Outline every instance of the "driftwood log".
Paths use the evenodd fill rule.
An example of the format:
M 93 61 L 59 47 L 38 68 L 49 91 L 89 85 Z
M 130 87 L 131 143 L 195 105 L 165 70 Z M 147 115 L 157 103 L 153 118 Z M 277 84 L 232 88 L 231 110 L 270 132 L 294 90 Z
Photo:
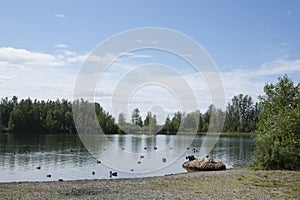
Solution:
M 188 161 L 183 164 L 183 167 L 187 169 L 189 172 L 189 170 L 204 171 L 213 171 L 226 170 L 226 167 L 224 163 L 223 162 L 215 161 L 212 159 L 202 159 L 198 158 L 198 159 Z

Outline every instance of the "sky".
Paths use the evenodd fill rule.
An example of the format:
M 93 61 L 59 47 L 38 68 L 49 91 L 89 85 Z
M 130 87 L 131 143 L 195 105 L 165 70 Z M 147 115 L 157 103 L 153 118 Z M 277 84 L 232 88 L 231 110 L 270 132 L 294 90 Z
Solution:
M 100 43 L 114 35 L 131 29 L 147 27 L 157 27 L 171 29 L 187 35 L 203 47 L 216 65 L 222 81 L 227 103 L 235 95 L 242 93 L 252 96 L 255 101 L 258 95 L 263 95 L 263 88 L 266 83 L 276 83 L 277 78 L 286 74 L 297 84 L 300 80 L 300 1 L 192 1 L 98 1 L 89 0 L 85 1 L 67 0 L 37 1 L 39 0 L 15 1 L 1 1 L 0 15 L 0 98 L 16 96 L 20 98 L 43 99 L 67 99 L 72 100 L 75 83 L 83 63 L 87 57 Z M 122 69 L 140 64 L 155 62 L 167 64 L 182 72 L 182 76 L 196 84 L 193 88 L 198 91 L 195 95 L 203 98 L 198 108 L 204 113 L 210 102 L 209 98 L 204 98 L 209 92 L 200 77 L 194 76 L 190 70 L 185 71 L 188 67 L 182 60 L 160 53 L 148 51 L 141 51 L 121 59 L 114 65 L 119 73 L 116 79 L 106 78 L 106 83 L 98 85 L 99 94 L 96 99 L 104 106 L 105 110 L 114 113 L 113 107 L 107 97 L 100 95 L 105 93 L 111 96 L 114 89 L 112 81 L 116 84 L 122 75 Z M 159 96 L 148 95 L 158 86 L 154 86 L 143 90 L 136 90 L 132 96 L 129 110 L 138 106 L 144 116 L 149 109 L 165 109 L 165 113 L 170 114 L 176 110 L 180 104 L 176 99 L 172 98 L 168 91 L 162 92 L 163 88 L 158 89 Z M 107 51 L 107 56 L 116 56 Z M 148 99 L 154 99 L 151 103 Z

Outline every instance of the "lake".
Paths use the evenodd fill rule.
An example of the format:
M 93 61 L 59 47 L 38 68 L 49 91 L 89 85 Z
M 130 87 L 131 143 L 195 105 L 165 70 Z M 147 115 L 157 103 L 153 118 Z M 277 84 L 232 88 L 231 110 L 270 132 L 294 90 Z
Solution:
M 170 136 L 160 135 L 148 137 L 138 137 L 130 135 L 109 135 L 105 137 L 111 142 L 106 142 L 96 141 L 101 143 L 97 157 L 98 158 L 94 158 L 85 147 L 78 136 L 70 135 L 29 135 L 0 134 L 0 182 L 27 181 L 51 181 L 60 179 L 67 180 L 98 179 L 108 179 L 117 177 L 110 177 L 109 171 L 118 171 L 118 178 L 129 178 L 155 176 L 186 172 L 182 165 L 186 161 L 185 156 L 194 154 L 197 157 L 201 156 L 198 151 L 202 144 L 204 136 L 196 136 L 191 144 L 183 153 L 179 152 L 176 144 L 166 150 L 165 151 L 164 146 L 175 138 L 175 136 Z M 209 155 L 215 160 L 221 161 L 225 163 L 227 168 L 243 167 L 250 165 L 256 142 L 252 138 L 246 137 L 221 136 L 212 150 Z M 163 151 L 165 157 L 160 159 L 158 170 L 143 171 L 147 166 L 151 165 L 151 159 L 147 164 L 147 158 L 159 151 Z M 120 147 L 122 151 L 138 156 L 136 161 L 124 158 L 124 156 L 116 151 L 110 150 L 113 145 Z M 123 168 L 119 168 L 104 161 L 109 158 L 113 159 Z M 191 136 L 181 136 L 177 141 L 194 138 Z

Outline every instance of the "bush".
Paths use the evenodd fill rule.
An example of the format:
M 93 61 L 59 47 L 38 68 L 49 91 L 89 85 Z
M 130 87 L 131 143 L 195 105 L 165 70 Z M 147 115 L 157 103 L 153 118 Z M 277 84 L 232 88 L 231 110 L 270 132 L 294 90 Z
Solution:
M 264 88 L 265 95 L 259 97 L 262 104 L 262 112 L 261 112 L 257 131 L 255 132 L 256 146 L 254 157 L 254 167 L 262 169 L 275 169 L 296 170 L 300 170 L 300 89 L 300 84 L 296 85 L 285 75 L 284 77 L 277 79 L 280 81 L 275 85 L 271 84 L 267 84 Z

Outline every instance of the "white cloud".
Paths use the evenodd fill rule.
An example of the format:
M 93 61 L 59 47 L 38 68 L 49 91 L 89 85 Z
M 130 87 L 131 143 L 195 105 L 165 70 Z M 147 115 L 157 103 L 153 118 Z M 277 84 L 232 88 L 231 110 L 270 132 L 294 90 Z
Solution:
M 65 18 L 64 14 L 60 13 L 55 13 L 54 16 L 60 18 Z
M 70 52 L 68 52 L 66 53 L 73 56 L 67 58 L 66 61 L 70 63 L 83 62 L 84 62 L 87 58 L 89 62 L 93 62 L 98 63 L 96 62 L 102 63 L 106 63 L 117 58 L 118 57 L 110 53 L 106 53 L 104 56 L 100 56 L 92 54 L 86 53 L 88 54 L 78 55 L 76 53 L 72 55 Z
M 120 56 L 129 56 L 131 58 L 151 58 L 152 56 L 153 55 L 143 54 L 134 53 L 130 52 L 132 53 L 121 53 Z
M 72 57 L 78 56 L 76 52 L 71 51 L 67 50 L 63 50 L 62 52 L 63 52 L 65 56 L 69 57 L 74 56 Z
M 76 55 L 72 57 L 69 57 L 65 60 L 69 63 L 79 63 L 77 62 L 81 63 L 85 61 L 87 57 L 87 55 Z
M 285 74 L 291 73 L 300 72 L 300 59 L 292 60 L 287 60 L 287 59 L 283 57 L 284 58 L 279 58 L 273 61 L 266 63 L 262 64 L 260 68 L 252 73 L 253 76 L 264 76 Z
M 65 62 L 59 59 L 53 55 L 49 54 L 31 51 L 30 51 L 23 49 L 18 49 L 10 47 L 4 47 L 0 48 L 0 61 L 2 65 L 11 66 L 35 67 L 42 66 L 61 66 L 65 65 Z
M 78 71 L 82 62 L 90 55 L 87 53 L 81 54 L 65 49 L 58 50 L 58 54 L 52 54 L 27 50 L 28 49 L 20 49 L 9 47 L 0 47 L 0 97 L 4 97 L 13 95 L 17 95 L 21 98 L 25 98 L 29 97 L 43 99 L 49 99 L 66 98 L 72 100 L 74 86 Z M 106 62 L 117 57 L 108 52 L 105 56 L 96 56 L 92 55 L 89 57 L 90 61 L 97 62 Z M 63 45 L 59 45 L 60 47 L 64 47 Z
M 223 72 L 220 74 L 222 78 L 224 86 L 226 98 L 226 101 L 229 103 L 233 96 L 243 93 L 242 94 L 253 96 L 254 100 L 258 95 L 262 94 L 264 85 L 266 82 L 266 80 L 261 78 L 257 78 L 256 76 L 252 76 L 245 70 L 235 70 L 233 71 L 227 72 Z
M 60 49 L 67 49 L 68 47 L 68 45 L 66 44 L 57 44 L 53 47 Z
M 227 72 L 222 72 L 221 75 L 224 83 L 226 95 L 228 102 L 235 95 L 237 95 L 241 93 L 249 95 L 255 98 L 259 95 L 263 95 L 263 88 L 267 82 L 274 80 L 275 82 L 274 76 L 277 77 L 281 76 L 285 74 L 289 74 L 300 73 L 300 59 L 288 60 L 284 57 L 282 58 L 278 58 L 273 61 L 261 64 L 260 68 L 246 69 L 237 69 Z
M 3 82 L 7 81 L 12 80 L 12 77 L 4 76 L 0 76 L 0 84 Z
M 0 50 L 0 97 L 4 97 L 13 95 L 17 95 L 21 98 L 25 98 L 29 97 L 33 98 L 46 99 L 66 98 L 71 99 L 72 95 L 74 80 L 76 78 L 76 66 L 69 65 L 69 64 L 66 60 L 67 55 L 55 55 L 44 53 L 9 47 L 2 47 Z M 75 68 L 70 70 L 71 66 Z

